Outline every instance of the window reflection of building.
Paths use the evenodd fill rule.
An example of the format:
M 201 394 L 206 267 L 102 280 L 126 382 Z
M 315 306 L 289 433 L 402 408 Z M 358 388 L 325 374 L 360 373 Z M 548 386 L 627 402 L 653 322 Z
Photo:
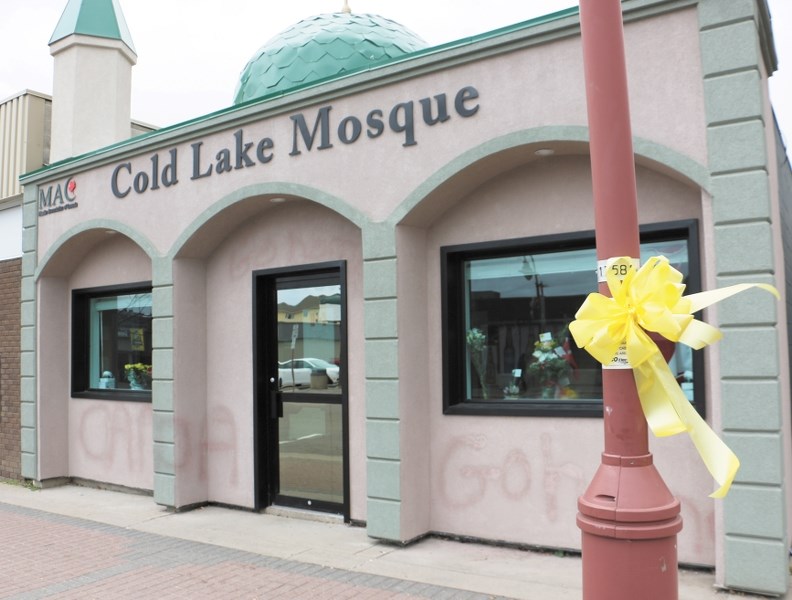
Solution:
M 334 364 L 338 364 L 341 341 L 341 300 L 339 286 L 326 286 L 322 288 L 311 288 L 312 294 L 302 291 L 294 298 L 294 290 L 279 291 L 277 310 L 279 350 L 277 359 L 281 362 L 296 357 L 313 357 L 320 358 Z M 294 327 L 298 327 L 296 341 L 292 349 L 292 338 Z
M 556 253 L 543 254 L 544 270 L 539 266 L 537 258 L 529 253 L 469 260 L 466 269 L 469 280 L 469 327 L 476 327 L 486 334 L 487 344 L 486 397 L 501 398 L 505 395 L 513 396 L 508 390 L 511 384 L 516 384 L 523 399 L 538 398 L 543 394 L 544 378 L 538 378 L 529 374 L 529 366 L 536 361 L 534 353 L 541 336 L 548 334 L 561 345 L 565 337 L 568 322 L 585 296 L 586 290 L 585 263 L 580 263 L 578 254 Z M 557 289 L 552 298 L 548 300 L 547 289 Z M 548 285 L 547 280 L 555 282 Z

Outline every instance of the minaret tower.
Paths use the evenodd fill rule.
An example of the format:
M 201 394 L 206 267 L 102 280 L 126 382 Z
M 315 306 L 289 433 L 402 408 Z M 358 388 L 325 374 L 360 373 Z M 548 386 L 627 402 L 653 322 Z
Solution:
M 54 62 L 51 163 L 87 152 L 130 137 L 131 69 L 138 58 L 118 0 L 69 0 L 49 43 Z

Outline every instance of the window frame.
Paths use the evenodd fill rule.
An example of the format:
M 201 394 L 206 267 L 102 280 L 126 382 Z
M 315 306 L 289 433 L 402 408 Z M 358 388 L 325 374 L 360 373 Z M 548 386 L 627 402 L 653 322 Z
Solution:
M 91 320 L 90 307 L 92 300 L 111 297 L 153 292 L 151 280 L 133 283 L 72 290 L 71 368 L 71 398 L 152 402 L 152 390 L 133 391 L 124 389 L 103 389 L 90 387 L 90 324 Z
M 575 399 L 555 400 L 527 399 L 521 402 L 492 400 L 484 402 L 466 400 L 464 377 L 466 360 L 465 327 L 465 285 L 464 262 L 470 260 L 568 250 L 595 249 L 595 231 L 586 231 L 446 246 L 440 247 L 441 267 L 442 383 L 442 412 L 446 415 L 564 417 L 603 417 L 603 399 Z M 682 220 L 640 225 L 640 243 L 678 239 L 686 239 L 688 248 L 688 271 L 685 294 L 701 292 L 701 275 L 698 228 L 698 219 Z M 706 417 L 704 354 L 695 350 L 692 354 L 694 407 L 702 417 Z

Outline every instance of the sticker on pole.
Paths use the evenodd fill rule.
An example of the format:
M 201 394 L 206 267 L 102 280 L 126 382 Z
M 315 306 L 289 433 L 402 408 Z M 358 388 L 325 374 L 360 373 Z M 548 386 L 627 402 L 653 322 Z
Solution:
M 598 283 L 607 283 L 607 273 L 609 272 L 615 275 L 622 282 L 631 269 L 636 270 L 640 269 L 640 259 L 636 258 L 614 257 L 597 261 L 597 271 Z
M 626 341 L 619 346 L 619 347 L 610 364 L 606 365 L 603 364 L 603 369 L 630 369 L 632 368 L 629 362 L 627 354 Z

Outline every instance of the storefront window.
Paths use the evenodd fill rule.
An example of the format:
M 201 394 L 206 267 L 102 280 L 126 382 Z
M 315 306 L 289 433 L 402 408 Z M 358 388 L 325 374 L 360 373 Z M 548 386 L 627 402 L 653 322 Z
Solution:
M 444 346 L 444 408 L 446 413 L 471 414 L 601 414 L 602 396 L 601 366 L 585 351 L 577 348 L 567 328 L 587 294 L 597 290 L 594 238 L 590 233 L 560 238 L 547 237 L 443 248 L 445 333 Z M 642 231 L 641 260 L 664 254 L 684 276 L 689 292 L 698 290 L 698 269 L 691 273 L 691 239 L 695 239 L 694 223 L 653 226 Z M 669 365 L 692 403 L 698 399 L 693 353 L 687 346 L 678 344 Z
M 151 287 L 141 288 L 109 288 L 75 291 L 73 295 L 73 358 L 72 389 L 73 395 L 83 397 L 138 399 L 150 399 L 152 375 L 152 328 Z

